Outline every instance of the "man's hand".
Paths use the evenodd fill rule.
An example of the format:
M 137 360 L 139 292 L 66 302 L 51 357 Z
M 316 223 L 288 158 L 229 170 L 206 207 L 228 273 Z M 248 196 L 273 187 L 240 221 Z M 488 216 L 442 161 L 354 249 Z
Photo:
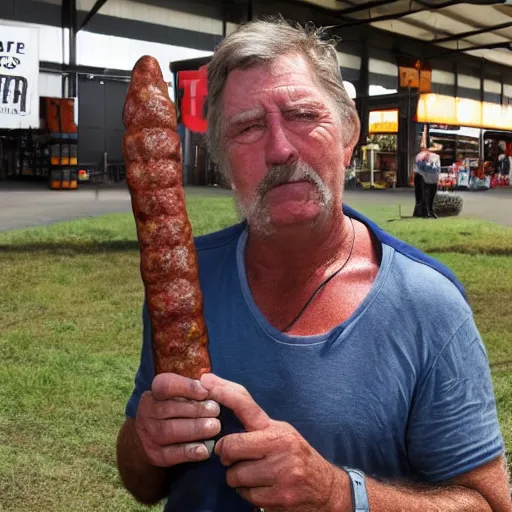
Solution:
M 273 420 L 259 407 L 244 387 L 220 378 L 212 374 L 206 374 L 201 377 L 201 385 L 209 391 L 209 398 L 231 409 L 246 428 L 247 432 L 228 435 L 222 438 L 215 447 L 215 451 L 224 465 L 229 467 L 227 474 L 227 483 L 245 499 L 256 506 L 265 508 L 265 510 L 295 512 L 342 510 L 342 501 L 351 500 L 348 478 L 343 472 L 332 465 L 310 446 L 294 427 L 287 423 Z M 340 498 L 340 489 L 347 498 Z M 336 509 L 332 506 L 336 501 Z
M 152 389 L 142 395 L 135 420 L 136 431 L 141 441 L 147 459 L 153 466 L 168 467 L 185 462 L 203 460 L 209 458 L 209 452 L 205 444 L 200 442 L 210 439 L 220 433 L 220 421 L 215 417 L 219 415 L 220 407 L 216 402 L 208 399 L 208 391 L 202 386 L 198 380 L 194 380 L 170 373 L 157 375 L 152 384 Z

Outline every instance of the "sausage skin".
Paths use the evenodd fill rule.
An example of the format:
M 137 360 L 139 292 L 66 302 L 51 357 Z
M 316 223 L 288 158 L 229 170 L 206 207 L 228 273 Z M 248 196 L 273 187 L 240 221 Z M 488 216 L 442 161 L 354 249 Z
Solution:
M 149 55 L 139 58 L 133 69 L 123 111 L 123 120 L 126 130 L 123 140 L 123 152 L 126 165 L 126 178 L 131 197 L 132 210 L 135 220 L 140 250 L 140 268 L 152 330 L 152 347 L 156 374 L 171 372 L 187 377 L 197 379 L 203 374 L 211 371 L 211 363 L 208 350 L 208 335 L 203 313 L 203 297 L 199 282 L 197 258 L 190 221 L 187 214 L 182 178 L 182 162 L 179 136 L 176 131 L 177 125 L 175 104 L 171 101 L 158 61 Z

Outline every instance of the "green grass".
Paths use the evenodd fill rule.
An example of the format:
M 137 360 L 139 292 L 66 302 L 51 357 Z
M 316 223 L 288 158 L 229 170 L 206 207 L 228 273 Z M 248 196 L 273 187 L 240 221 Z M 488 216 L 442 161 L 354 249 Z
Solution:
M 36 510 L 45 512 L 92 511 L 140 512 L 146 508 L 136 504 L 121 487 L 115 466 L 114 448 L 117 431 L 123 420 L 126 400 L 130 393 L 139 355 L 141 332 L 140 312 L 142 296 L 135 228 L 131 214 L 113 214 L 41 227 L 0 233 L 0 396 L 0 511 L 22 512 Z M 390 232 L 432 254 L 454 270 L 466 288 L 489 353 L 502 428 L 508 446 L 512 446 L 512 405 L 507 397 L 512 394 L 512 316 L 509 311 L 512 292 L 512 230 L 477 221 L 456 218 L 433 221 L 397 219 L 397 208 L 359 208 Z M 230 198 L 190 195 L 188 207 L 195 234 L 201 234 L 232 224 L 237 219 Z

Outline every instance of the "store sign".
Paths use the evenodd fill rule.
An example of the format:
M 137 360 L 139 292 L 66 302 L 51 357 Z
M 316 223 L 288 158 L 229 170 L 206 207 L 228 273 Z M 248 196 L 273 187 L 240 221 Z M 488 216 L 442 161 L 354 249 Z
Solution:
M 483 127 L 507 130 L 512 130 L 512 105 L 504 105 L 489 103 L 483 103 L 482 108 L 482 121 Z
M 0 25 L 0 128 L 12 129 L 39 128 L 39 99 L 38 92 L 39 68 L 38 29 L 24 27 Z
M 369 116 L 369 133 L 398 133 L 398 108 L 393 110 L 377 111 L 370 111 Z
M 479 101 L 463 98 L 457 98 L 433 94 L 424 94 L 419 97 L 417 111 L 417 118 L 418 122 L 443 124 L 480 128 L 504 130 L 512 130 L 512 105 L 503 105 Z
M 180 121 L 185 127 L 194 132 L 204 133 L 207 129 L 207 99 L 208 95 L 207 80 L 207 68 L 204 66 L 198 70 L 184 71 L 178 72 L 178 88 L 180 92 L 181 99 L 179 103 L 180 113 Z
M 399 66 L 399 71 L 400 87 L 404 88 L 419 89 L 419 93 L 426 93 L 431 91 L 432 78 L 432 74 L 431 70 L 423 69 L 421 67 L 421 62 L 417 60 L 415 67 Z
M 400 87 L 405 88 L 419 88 L 419 74 L 418 69 L 410 67 L 399 67 Z

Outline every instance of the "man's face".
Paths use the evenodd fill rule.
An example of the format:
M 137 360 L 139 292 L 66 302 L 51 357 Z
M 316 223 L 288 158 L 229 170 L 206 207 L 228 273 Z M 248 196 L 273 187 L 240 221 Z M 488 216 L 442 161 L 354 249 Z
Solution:
M 278 58 L 272 66 L 260 66 L 244 70 L 234 70 L 229 74 L 223 93 L 224 165 L 230 174 L 239 208 L 252 227 L 270 233 L 279 227 L 319 222 L 327 217 L 333 206 L 340 202 L 344 167 L 351 154 L 343 145 L 341 121 L 332 101 L 320 86 L 303 57 L 291 55 Z

